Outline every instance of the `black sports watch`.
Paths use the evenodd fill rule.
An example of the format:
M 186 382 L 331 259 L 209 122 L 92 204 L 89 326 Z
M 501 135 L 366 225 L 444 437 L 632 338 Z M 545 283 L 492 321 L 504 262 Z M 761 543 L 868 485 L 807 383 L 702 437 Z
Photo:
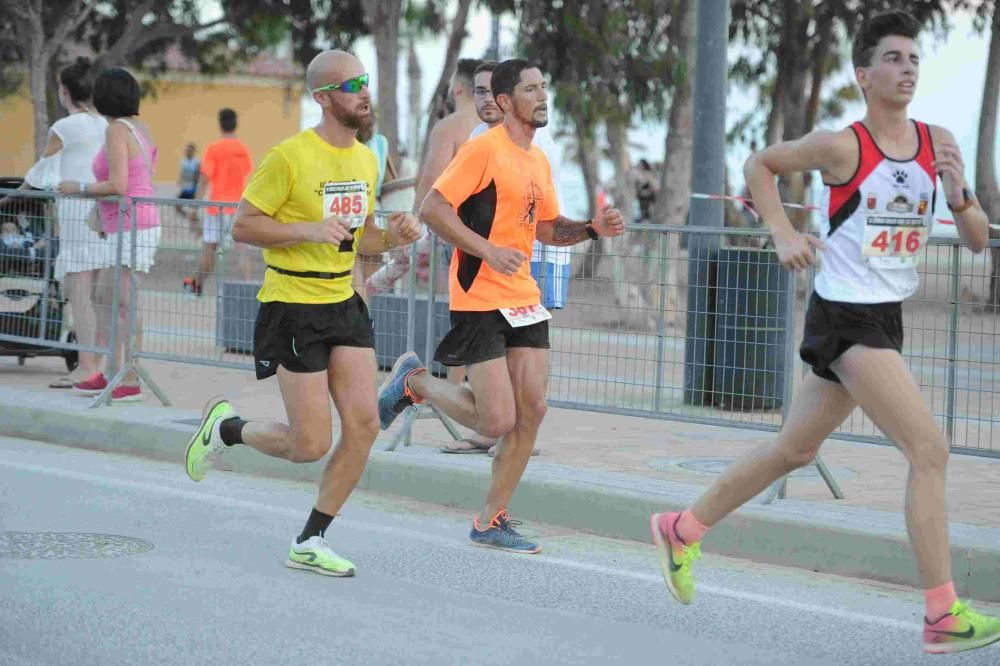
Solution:
M 591 240 L 599 240 L 600 236 L 593 227 L 592 223 L 587 223 L 584 228 L 587 234 Z
M 946 201 L 949 210 L 954 213 L 961 213 L 968 209 L 972 204 L 974 200 L 967 188 L 963 187 L 962 193 L 963 195 L 963 203 L 957 207 L 953 207 Z

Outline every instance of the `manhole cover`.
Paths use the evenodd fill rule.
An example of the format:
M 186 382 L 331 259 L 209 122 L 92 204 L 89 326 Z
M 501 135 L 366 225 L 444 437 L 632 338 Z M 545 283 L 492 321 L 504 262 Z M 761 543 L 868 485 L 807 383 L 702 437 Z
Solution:
M 651 468 L 661 471 L 670 471 L 678 467 L 688 471 L 704 474 L 721 474 L 736 459 L 728 458 L 667 459 L 659 458 L 648 462 Z M 816 465 L 809 465 L 792 472 L 789 476 L 797 478 L 821 478 Z M 837 467 L 829 469 L 835 478 L 855 477 L 856 473 L 851 469 Z
M 77 559 L 110 558 L 146 552 L 152 549 L 154 544 L 135 538 L 113 535 L 82 533 L 36 532 L 0 532 L 0 558 L 35 559 Z

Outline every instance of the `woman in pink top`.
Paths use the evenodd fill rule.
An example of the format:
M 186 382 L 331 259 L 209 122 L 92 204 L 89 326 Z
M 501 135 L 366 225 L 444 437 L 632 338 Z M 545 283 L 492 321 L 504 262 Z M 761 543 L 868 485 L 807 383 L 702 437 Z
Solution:
M 97 182 L 87 187 L 87 193 L 97 196 L 118 195 L 128 197 L 153 195 L 152 174 L 156 162 L 157 150 L 148 127 L 138 118 L 140 95 L 139 83 L 125 69 L 111 68 L 102 72 L 94 81 L 93 102 L 95 109 L 109 120 L 105 144 L 94 159 L 93 170 Z M 127 200 L 126 213 L 120 216 L 118 203 L 98 202 L 103 229 L 111 241 L 108 245 L 110 267 L 102 269 L 98 281 L 97 299 L 99 306 L 107 315 L 98 325 L 98 346 L 107 345 L 111 319 L 111 306 L 119 237 L 122 243 L 120 300 L 117 312 L 119 334 L 115 351 L 120 369 L 123 363 L 129 312 L 136 294 L 132 293 L 131 270 L 136 273 L 136 285 L 140 276 L 150 270 L 160 238 L 159 210 L 153 204 L 136 204 L 134 221 L 131 202 Z M 119 386 L 113 388 L 112 397 L 115 401 L 142 400 L 137 374 L 131 368 Z M 83 395 L 97 395 L 107 387 L 108 381 L 103 372 L 97 372 L 86 380 L 74 385 L 74 391 Z M 80 192 L 79 183 L 67 182 L 60 185 L 60 191 L 71 193 Z M 140 346 L 142 337 L 141 318 L 136 316 L 136 346 Z M 134 222 L 138 247 L 133 258 L 131 249 L 131 234 Z

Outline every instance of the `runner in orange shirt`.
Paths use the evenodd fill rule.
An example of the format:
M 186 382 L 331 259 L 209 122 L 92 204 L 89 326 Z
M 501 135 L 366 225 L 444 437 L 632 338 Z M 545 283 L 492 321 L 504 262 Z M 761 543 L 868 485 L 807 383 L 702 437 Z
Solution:
M 540 553 L 540 546 L 516 532 L 505 510 L 529 460 L 546 407 L 545 398 L 548 376 L 548 312 L 540 304 L 540 292 L 528 266 L 535 238 L 546 244 L 566 246 L 602 236 L 616 236 L 624 233 L 624 222 L 618 210 L 603 208 L 591 222 L 570 221 L 560 214 L 549 164 L 542 150 L 531 143 L 536 129 L 548 123 L 546 85 L 541 70 L 522 59 L 503 61 L 493 72 L 492 87 L 496 101 L 505 115 L 504 122 L 463 145 L 420 206 L 421 218 L 455 248 L 449 283 L 452 328 L 439 345 L 434 359 L 446 366 L 466 365 L 471 389 L 432 377 L 412 351 L 400 357 L 379 392 L 380 426 L 385 430 L 406 407 L 428 400 L 459 423 L 487 437 L 503 438 L 493 461 L 493 478 L 483 511 L 474 519 L 470 539 L 477 545 L 524 553 Z
M 241 198 L 248 178 L 253 170 L 249 148 L 236 136 L 237 114 L 233 109 L 223 108 L 218 115 L 222 138 L 207 146 L 201 165 L 201 176 L 197 198 L 207 200 L 238 203 Z M 203 223 L 203 240 L 199 271 L 193 280 L 192 287 L 193 293 L 200 296 L 206 279 L 214 270 L 215 255 L 222 239 L 229 235 L 236 207 L 214 207 L 208 207 Z M 245 281 L 250 279 L 250 257 L 245 247 L 237 246 L 241 272 Z

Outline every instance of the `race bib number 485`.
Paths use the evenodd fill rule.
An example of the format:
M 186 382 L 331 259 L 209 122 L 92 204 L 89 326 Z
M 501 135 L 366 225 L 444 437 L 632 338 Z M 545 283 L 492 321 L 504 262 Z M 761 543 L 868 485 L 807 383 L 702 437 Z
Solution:
M 359 181 L 348 181 L 346 182 L 329 182 L 324 185 L 323 201 L 324 217 L 337 215 L 348 221 L 351 230 L 361 227 L 368 216 L 368 200 L 367 183 Z
M 863 252 L 870 266 L 886 269 L 914 267 L 918 265 L 927 241 L 928 229 L 922 217 L 880 215 L 866 217 L 865 231 L 863 243 Z

